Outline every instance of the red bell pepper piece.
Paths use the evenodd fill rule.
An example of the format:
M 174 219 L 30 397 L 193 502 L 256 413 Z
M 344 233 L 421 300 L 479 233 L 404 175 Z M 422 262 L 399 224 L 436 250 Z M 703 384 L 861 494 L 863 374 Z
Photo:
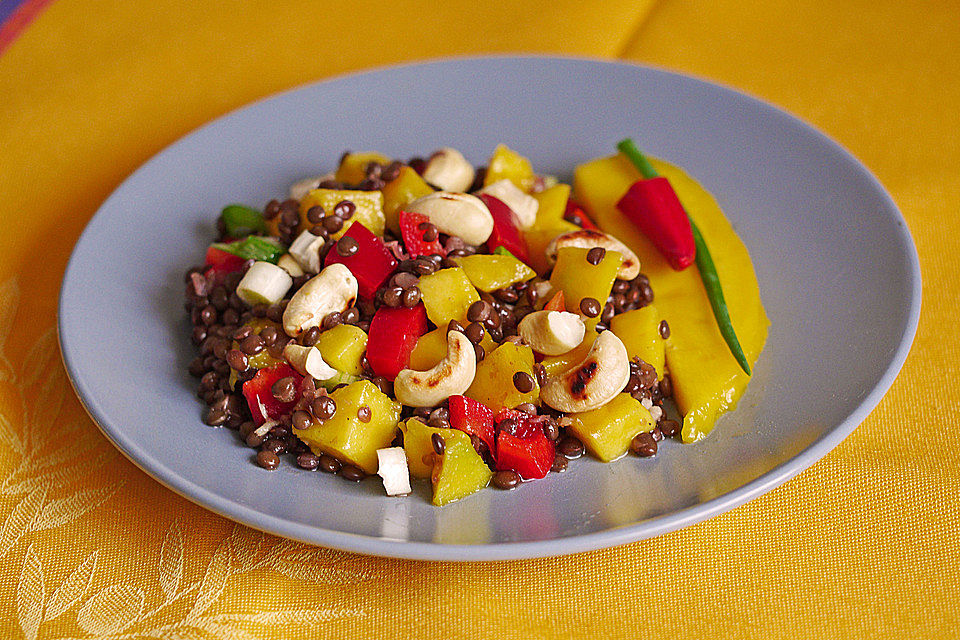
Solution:
M 207 250 L 206 254 L 205 263 L 208 268 L 205 273 L 207 275 L 212 275 L 214 279 L 235 272 L 240 271 L 245 263 L 245 259 L 232 253 L 225 251 L 214 246 L 210 246 Z
M 438 254 L 446 257 L 446 251 L 438 240 L 428 242 L 423 239 L 423 231 L 420 227 L 421 224 L 430 222 L 429 217 L 420 213 L 401 211 L 399 215 L 399 224 L 403 241 L 407 252 L 413 257 L 424 255 Z
M 477 436 L 487 445 L 492 455 L 495 451 L 495 415 L 490 409 L 480 402 L 461 395 L 454 395 L 449 397 L 449 419 L 451 426 L 468 434 Z
M 396 259 L 380 238 L 375 235 L 359 222 L 354 222 L 343 236 L 351 238 L 357 242 L 358 248 L 354 254 L 342 257 L 335 246 L 328 251 L 324 262 L 325 266 L 335 263 L 341 263 L 348 267 L 358 282 L 358 291 L 360 296 L 366 299 L 372 299 L 375 293 L 383 284 L 396 268 L 398 263 Z
M 560 290 L 548 301 L 544 307 L 544 310 L 551 311 L 566 311 L 564 291 Z
M 285 362 L 271 367 L 259 369 L 253 378 L 243 383 L 242 392 L 248 404 L 252 416 L 257 425 L 263 424 L 267 419 L 277 419 L 281 416 L 291 411 L 299 399 L 303 377 Z M 282 402 L 273 396 L 272 387 L 277 381 L 286 377 L 293 377 L 297 390 L 297 398 L 290 402 Z
M 376 375 L 385 377 L 392 381 L 400 371 L 408 367 L 411 353 L 415 347 L 419 338 L 429 330 L 424 304 L 421 303 L 412 308 L 402 307 L 392 308 L 385 305 L 378 308 L 371 321 L 368 333 L 367 348 L 367 358 L 371 368 Z
M 571 198 L 568 198 L 564 215 L 564 219 L 577 225 L 584 229 L 588 229 L 599 230 L 596 226 L 578 203 Z
M 517 258 L 525 263 L 529 264 L 529 252 L 525 241 L 519 231 L 519 224 L 517 216 L 507 205 L 497 198 L 488 194 L 478 194 L 480 198 L 490 211 L 494 222 L 493 230 L 486 243 L 488 248 L 491 252 L 498 247 L 502 246 Z
M 616 206 L 653 244 L 675 270 L 683 270 L 695 261 L 696 248 L 688 216 L 668 180 L 663 176 L 640 180 L 634 183 L 619 201 Z
M 509 417 L 518 425 L 512 432 L 502 429 L 497 430 L 496 445 L 496 470 L 513 470 L 526 480 L 544 478 L 553 464 L 556 454 L 554 442 L 547 438 L 543 430 L 543 417 L 530 415 L 524 412 L 504 408 L 497 415 L 498 424 Z

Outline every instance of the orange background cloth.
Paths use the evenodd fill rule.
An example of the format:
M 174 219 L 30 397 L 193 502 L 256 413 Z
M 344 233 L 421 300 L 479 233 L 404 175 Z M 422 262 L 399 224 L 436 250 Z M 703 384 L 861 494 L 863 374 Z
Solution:
M 0 444 L 0 637 L 210 638 L 335 637 L 503 638 L 874 637 L 945 637 L 958 632 L 960 456 L 957 320 L 960 255 L 960 145 L 956 143 L 960 95 L 960 5 L 951 2 L 778 0 L 763 3 L 662 1 L 585 3 L 566 0 L 479 4 L 457 0 L 422 6 L 412 2 L 284 2 L 57 0 L 0 57 Z M 678 532 L 615 549 L 534 561 L 456 565 L 369 558 L 291 543 L 230 523 L 164 489 L 120 456 L 83 413 L 62 372 L 54 331 L 59 282 L 70 250 L 87 220 L 121 180 L 165 145 L 225 111 L 276 91 L 335 74 L 400 61 L 485 52 L 544 52 L 626 59 L 697 74 L 760 96 L 802 117 L 851 149 L 884 183 L 902 209 L 917 242 L 924 279 L 924 307 L 914 348 L 892 390 L 860 428 L 822 461 L 781 488 L 722 516 Z

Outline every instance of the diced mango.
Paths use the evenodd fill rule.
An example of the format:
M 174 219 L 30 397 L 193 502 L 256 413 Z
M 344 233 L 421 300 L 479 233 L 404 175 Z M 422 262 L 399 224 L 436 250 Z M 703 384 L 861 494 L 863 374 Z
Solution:
M 382 165 L 389 164 L 392 160 L 379 152 L 358 152 L 356 153 L 348 153 L 342 159 L 341 163 L 336 172 L 335 179 L 338 181 L 348 185 L 357 185 L 366 179 L 366 168 L 372 162 L 376 162 Z
M 493 474 L 482 458 L 473 447 L 470 437 L 464 432 L 454 429 L 442 429 L 441 436 L 444 440 L 444 451 L 442 455 L 436 456 L 431 476 L 433 491 L 432 505 L 442 506 L 467 496 L 487 486 Z
M 674 386 L 674 398 L 685 418 L 681 434 L 684 442 L 695 441 L 711 431 L 717 418 L 735 407 L 749 380 L 733 358 L 718 329 L 696 268 L 674 271 L 649 241 L 614 206 L 633 182 L 641 176 L 625 157 L 618 155 L 594 160 L 576 167 L 574 191 L 595 222 L 636 252 L 655 292 L 658 310 L 671 326 L 671 337 L 666 349 L 666 361 Z M 659 160 L 652 160 L 654 167 L 670 181 L 688 214 L 695 220 L 711 250 L 735 330 L 748 361 L 754 365 L 766 340 L 769 322 L 763 307 L 755 274 L 748 252 L 712 196 L 682 170 Z
M 495 412 L 502 408 L 513 408 L 522 403 L 530 403 L 539 404 L 539 391 L 533 369 L 534 361 L 533 351 L 526 345 L 518 345 L 511 342 L 504 342 L 485 357 L 477 366 L 476 374 L 473 382 L 464 395 L 482 403 Z M 534 386 L 532 390 L 523 394 L 514 386 L 513 377 L 517 372 L 525 372 L 534 378 Z
M 400 417 L 401 405 L 384 394 L 370 381 L 362 380 L 336 390 L 331 395 L 336 404 L 336 414 L 326 421 L 314 421 L 308 428 L 297 431 L 297 436 L 307 444 L 315 454 L 329 454 L 344 462 L 355 465 L 368 474 L 376 473 L 378 466 L 376 450 L 390 446 L 396 434 L 397 423 Z M 370 420 L 366 423 L 358 418 L 358 410 L 365 405 L 371 412 Z
M 536 276 L 534 270 L 513 256 L 493 254 L 489 255 L 479 254 L 461 257 L 453 259 L 460 266 L 474 287 L 482 291 L 489 292 L 507 287 L 513 284 L 526 281 Z
M 664 374 L 665 347 L 666 341 L 660 336 L 659 327 L 662 318 L 653 304 L 638 309 L 615 315 L 611 321 L 610 328 L 624 344 L 631 359 L 637 357 L 653 366 L 657 370 L 658 379 L 662 379 Z
M 455 429 L 429 427 L 416 418 L 410 418 L 400 424 L 400 429 L 403 434 L 404 448 L 408 461 L 411 477 L 418 478 L 430 478 L 433 470 L 433 458 L 435 454 L 431 440 L 432 434 L 437 433 L 443 436 Z
M 383 208 L 387 228 L 399 236 L 400 232 L 399 221 L 399 213 L 406 205 L 416 199 L 432 193 L 434 189 L 414 170 L 408 166 L 402 166 L 397 178 L 385 184 L 381 190 L 384 199 Z
M 546 250 L 551 241 L 561 234 L 580 229 L 576 225 L 562 219 L 556 227 L 550 229 L 528 230 L 521 232 L 528 249 L 530 265 L 538 274 L 544 274 L 552 267 L 546 256 Z
M 488 163 L 487 169 L 484 180 L 484 187 L 500 180 L 509 179 L 520 189 L 526 193 L 530 192 L 535 180 L 535 175 L 529 160 L 501 143 L 495 149 Z
M 634 436 L 642 432 L 649 432 L 655 427 L 655 423 L 647 409 L 643 407 L 639 401 L 626 393 L 620 393 L 605 405 L 587 412 L 567 414 L 573 421 L 566 429 L 577 437 L 591 454 L 604 462 L 612 461 L 626 453 Z
M 300 208 L 301 222 L 298 230 L 301 231 L 312 226 L 307 219 L 307 210 L 316 205 L 320 205 L 328 217 L 332 215 L 336 205 L 342 201 L 349 201 L 354 203 L 356 209 L 352 217 L 345 221 L 341 230 L 330 236 L 334 239 L 339 239 L 354 222 L 360 222 L 375 235 L 382 236 L 385 228 L 385 218 L 383 210 L 383 196 L 380 191 L 337 190 L 329 189 L 315 189 L 308 192 L 301 202 Z
M 577 247 L 562 247 L 558 250 L 557 261 L 551 276 L 551 283 L 556 290 L 563 291 L 567 311 L 580 314 L 580 304 L 583 298 L 594 298 L 602 308 L 610 294 L 616 276 L 622 262 L 621 254 L 615 251 L 607 251 L 601 261 L 596 266 L 587 261 L 589 249 Z M 592 329 L 599 320 L 599 316 L 592 318 L 583 317 L 588 329 Z
M 465 326 L 468 324 L 466 318 L 467 311 L 471 304 L 479 300 L 479 295 L 462 268 L 456 267 L 441 270 L 420 278 L 419 287 L 428 318 L 438 327 L 445 328 L 452 319 Z
M 573 224 L 564 219 L 564 215 L 571 190 L 570 185 L 559 183 L 541 192 L 532 194 L 539 204 L 536 218 L 530 230 L 549 230 L 561 227 L 562 223 Z
M 329 365 L 342 372 L 358 376 L 363 373 L 361 361 L 366 349 L 368 336 L 363 330 L 354 325 L 340 324 L 322 333 L 317 344 L 323 358 Z
M 548 376 L 552 376 L 557 375 L 566 371 L 584 359 L 599 335 L 594 330 L 590 330 L 585 333 L 584 338 L 580 345 L 565 354 L 557 356 L 552 356 L 544 357 L 540 363 L 544 368 Z

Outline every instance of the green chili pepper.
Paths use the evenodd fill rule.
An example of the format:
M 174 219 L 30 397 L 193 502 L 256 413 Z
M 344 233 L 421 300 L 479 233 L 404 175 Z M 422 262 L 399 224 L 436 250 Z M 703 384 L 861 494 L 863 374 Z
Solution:
M 268 262 L 275 264 L 286 251 L 279 243 L 263 237 L 250 235 L 242 240 L 229 243 L 216 243 L 211 246 L 238 256 L 242 258 Z
M 238 238 L 249 235 L 253 233 L 266 231 L 266 224 L 261 212 L 247 206 L 238 204 L 232 204 L 225 207 L 221 213 L 221 218 L 225 224 L 227 235 L 231 237 Z
M 492 251 L 493 255 L 499 255 L 508 256 L 517 260 L 521 262 L 515 255 L 503 246 L 498 246 Z
M 692 218 L 687 214 L 695 246 L 695 261 L 715 318 L 722 336 L 735 359 L 746 374 L 751 375 L 751 370 L 735 332 L 723 294 L 718 274 L 710 253 L 702 234 Z M 643 154 L 629 138 L 618 143 L 617 148 L 635 165 L 645 180 L 651 180 L 660 176 Z

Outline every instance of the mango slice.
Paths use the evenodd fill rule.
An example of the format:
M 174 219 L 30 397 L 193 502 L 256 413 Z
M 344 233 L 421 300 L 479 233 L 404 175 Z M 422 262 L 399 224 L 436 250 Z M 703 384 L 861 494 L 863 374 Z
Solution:
M 655 423 L 647 409 L 643 407 L 639 401 L 626 393 L 620 393 L 605 405 L 587 412 L 568 414 L 573 422 L 568 428 L 584 445 L 591 454 L 604 462 L 609 462 L 625 454 L 635 436 L 642 432 L 649 432 L 655 427 Z
M 372 162 L 376 162 L 382 165 L 388 164 L 392 161 L 388 157 L 378 152 L 372 151 L 370 152 L 363 152 L 349 153 L 344 156 L 335 174 L 335 179 L 340 182 L 350 185 L 356 185 L 362 182 L 366 177 L 366 167 Z
M 614 316 L 611 322 L 610 328 L 624 344 L 631 359 L 638 357 L 654 367 L 657 371 L 658 379 L 662 379 L 665 372 L 665 346 L 666 342 L 660 335 L 659 326 L 662 319 L 655 306 L 651 304 L 644 307 Z
M 375 235 L 382 236 L 385 228 L 385 218 L 383 210 L 383 197 L 380 191 L 339 190 L 329 189 L 315 189 L 308 192 L 301 202 L 300 209 L 301 220 L 299 232 L 312 226 L 307 219 L 307 213 L 310 208 L 316 205 L 323 207 L 326 217 L 331 216 L 337 204 L 342 201 L 352 201 L 356 207 L 355 213 L 345 222 L 340 230 L 329 237 L 333 239 L 338 239 L 356 222 L 360 222 Z
M 522 403 L 530 403 L 539 404 L 539 391 L 533 371 L 534 355 L 530 347 L 525 345 L 517 345 L 511 342 L 504 342 L 485 357 L 477 366 L 476 374 L 473 382 L 464 395 L 482 403 L 495 412 L 502 408 L 513 408 Z M 534 385 L 531 391 L 523 393 L 516 388 L 513 381 L 514 375 L 519 372 L 525 372 L 534 378 Z
M 461 267 L 472 284 L 480 291 L 489 292 L 506 287 L 519 282 L 523 282 L 536 276 L 534 270 L 516 258 L 508 255 L 488 255 L 478 254 L 469 256 L 454 258 L 455 262 Z
M 366 350 L 368 335 L 361 329 L 355 325 L 340 324 L 322 333 L 317 344 L 324 361 L 332 367 L 342 372 L 358 376 L 363 373 L 361 361 Z
M 671 337 L 666 349 L 666 365 L 673 382 L 675 399 L 684 417 L 681 435 L 684 442 L 694 442 L 710 432 L 719 416 L 735 407 L 750 378 L 740 369 L 721 336 L 695 266 L 679 272 L 673 270 L 654 247 L 616 208 L 616 203 L 640 175 L 625 157 L 618 155 L 594 160 L 576 167 L 574 185 L 578 201 L 588 210 L 597 224 L 632 248 L 638 255 L 655 293 L 657 307 L 671 327 Z M 700 228 L 715 262 L 733 323 L 747 359 L 753 365 L 766 342 L 769 321 L 763 307 L 755 274 L 748 252 L 712 196 L 682 170 L 665 162 L 653 160 L 654 167 L 670 181 L 687 211 Z

